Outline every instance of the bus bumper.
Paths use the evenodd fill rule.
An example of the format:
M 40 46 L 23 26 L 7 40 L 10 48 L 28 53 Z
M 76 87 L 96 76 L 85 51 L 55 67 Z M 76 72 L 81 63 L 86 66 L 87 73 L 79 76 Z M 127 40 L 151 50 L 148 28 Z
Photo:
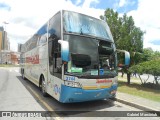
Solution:
M 111 98 L 114 98 L 117 90 L 117 85 L 113 85 L 109 88 L 102 89 L 90 90 L 85 90 L 81 88 L 76 88 L 70 87 L 63 85 L 61 87 L 61 94 L 60 99 L 59 101 L 63 103 L 67 103 L 80 102 L 88 101 L 99 100 Z

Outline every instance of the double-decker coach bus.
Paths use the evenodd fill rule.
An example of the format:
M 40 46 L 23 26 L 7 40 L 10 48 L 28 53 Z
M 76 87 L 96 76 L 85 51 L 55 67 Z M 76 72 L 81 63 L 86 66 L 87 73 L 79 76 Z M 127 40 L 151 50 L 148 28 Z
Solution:
M 117 58 L 117 54 L 115 44 L 108 26 L 107 23 L 99 19 L 82 14 L 70 11 L 62 10 L 56 14 L 33 35 L 24 45 L 24 50 L 23 54 L 24 62 L 21 68 L 22 79 L 26 78 L 41 88 L 43 96 L 50 95 L 62 103 L 79 102 L 106 99 L 110 98 L 115 97 L 118 83 Z M 125 55 L 125 65 L 129 65 L 130 58 L 128 52 L 124 51 Z

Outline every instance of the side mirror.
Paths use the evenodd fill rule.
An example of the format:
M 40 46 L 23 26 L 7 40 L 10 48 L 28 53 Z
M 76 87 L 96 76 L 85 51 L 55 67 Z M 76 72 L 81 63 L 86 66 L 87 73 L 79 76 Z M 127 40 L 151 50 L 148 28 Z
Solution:
M 116 49 L 117 53 L 121 52 L 125 54 L 125 64 L 127 67 L 130 63 L 130 53 L 128 51 Z
M 58 40 L 58 43 L 61 44 L 61 57 L 63 61 L 68 62 L 70 61 L 69 56 L 69 45 L 68 41 Z
M 125 52 L 125 65 L 127 65 L 127 67 L 130 63 L 130 53 L 126 51 Z

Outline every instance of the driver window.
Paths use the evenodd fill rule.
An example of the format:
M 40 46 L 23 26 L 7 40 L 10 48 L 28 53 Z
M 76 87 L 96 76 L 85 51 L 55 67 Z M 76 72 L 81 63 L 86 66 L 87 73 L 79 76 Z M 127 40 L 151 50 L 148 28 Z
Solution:
M 48 44 L 49 48 L 49 65 L 50 73 L 55 76 L 59 78 L 61 78 L 62 74 L 62 62 L 61 57 L 60 44 L 58 44 L 58 39 L 51 39 L 53 40 L 49 40 L 49 46 Z

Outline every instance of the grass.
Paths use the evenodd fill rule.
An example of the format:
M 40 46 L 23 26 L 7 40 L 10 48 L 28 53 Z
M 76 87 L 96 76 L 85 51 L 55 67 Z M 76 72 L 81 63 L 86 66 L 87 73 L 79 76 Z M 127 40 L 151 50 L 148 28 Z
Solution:
M 156 90 L 149 88 L 143 87 L 142 85 L 135 83 L 133 83 L 129 85 L 125 82 L 123 81 L 119 81 L 119 84 L 118 91 L 121 92 L 129 94 L 136 96 L 137 96 L 151 100 L 158 102 L 160 102 L 160 90 Z

